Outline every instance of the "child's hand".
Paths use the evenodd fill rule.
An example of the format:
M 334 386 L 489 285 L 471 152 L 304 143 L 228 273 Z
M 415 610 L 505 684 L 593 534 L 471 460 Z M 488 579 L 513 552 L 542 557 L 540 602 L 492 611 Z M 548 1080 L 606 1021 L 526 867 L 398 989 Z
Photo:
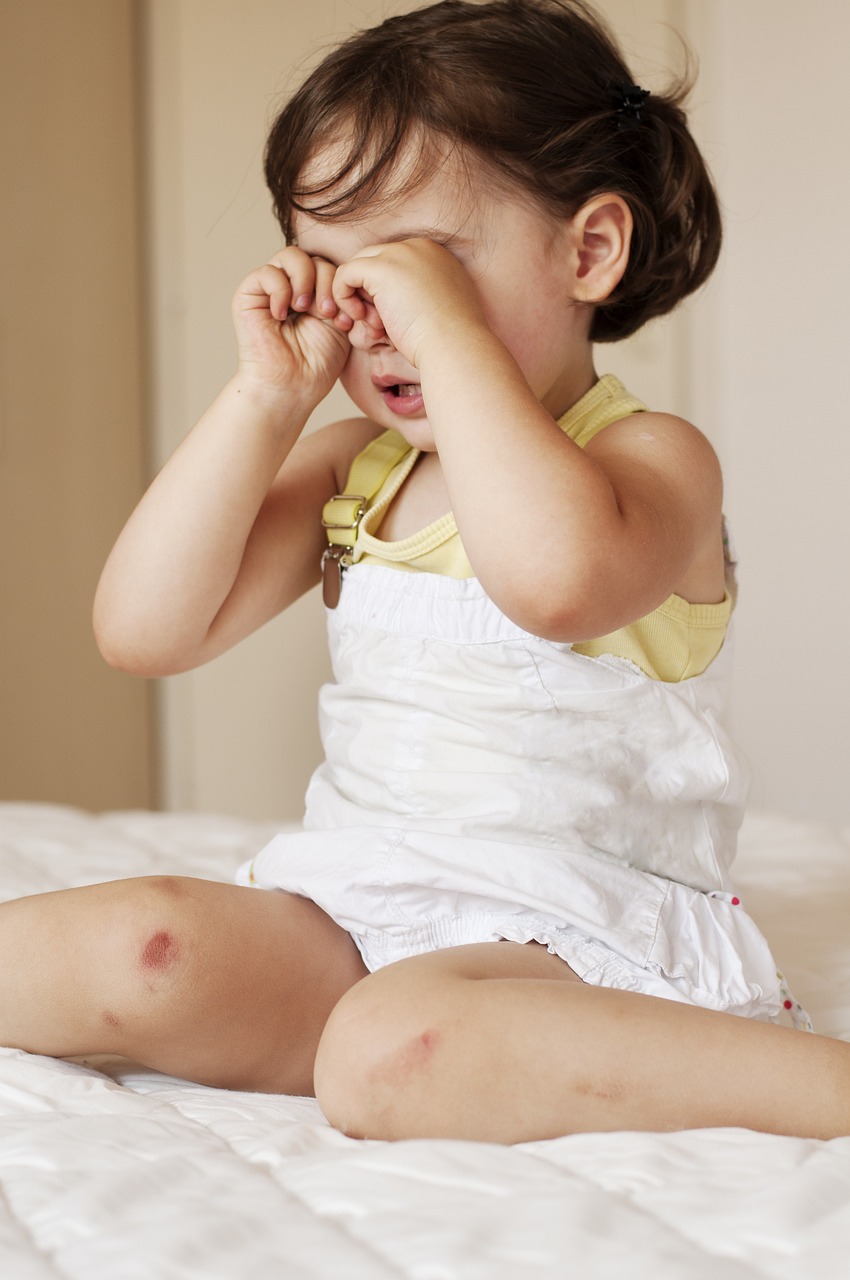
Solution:
M 448 330 L 457 326 L 460 334 L 468 335 L 470 325 L 486 323 L 471 277 L 459 260 L 444 246 L 432 240 L 417 238 L 367 248 L 337 269 L 333 284 L 333 295 L 341 313 L 336 324 L 342 325 L 346 316 L 353 322 L 352 341 L 356 342 L 357 321 L 366 325 L 374 332 L 384 331 L 394 346 L 414 368 L 420 368 L 422 357 L 433 339 L 446 340 Z
M 323 259 L 311 257 L 295 246 L 288 246 L 247 277 L 238 288 L 233 303 L 241 375 L 264 392 L 285 391 L 289 394 L 304 394 L 318 404 L 335 384 L 351 348 L 344 330 L 350 326 L 347 317 L 341 316 L 332 291 L 335 268 Z

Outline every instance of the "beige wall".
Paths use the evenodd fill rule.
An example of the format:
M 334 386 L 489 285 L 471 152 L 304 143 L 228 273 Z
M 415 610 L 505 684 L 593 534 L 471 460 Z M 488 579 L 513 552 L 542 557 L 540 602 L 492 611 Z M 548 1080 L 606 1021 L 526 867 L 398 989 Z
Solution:
M 737 627 L 737 655 L 732 724 L 753 765 L 752 806 L 828 820 L 850 821 L 847 779 L 850 683 L 844 638 L 850 633 L 850 592 L 845 564 L 850 542 L 846 478 L 850 472 L 850 433 L 844 393 L 850 288 L 850 247 L 845 229 L 850 183 L 845 121 L 846 50 L 850 44 L 850 7 L 820 0 L 801 6 L 794 0 L 712 0 L 711 5 L 692 0 L 686 10 L 702 62 L 700 125 L 725 206 L 726 244 L 721 267 L 705 294 L 701 316 L 703 331 L 692 352 L 694 395 L 701 420 L 720 443 L 727 484 L 727 504 L 741 566 L 743 594 Z
M 140 378 L 139 271 L 135 137 L 137 116 L 133 6 L 128 0 L 0 0 L 0 604 L 2 608 L 0 698 L 0 799 L 67 802 L 97 808 L 150 804 L 149 690 L 105 668 L 91 639 L 90 606 L 100 567 L 128 509 L 143 485 Z

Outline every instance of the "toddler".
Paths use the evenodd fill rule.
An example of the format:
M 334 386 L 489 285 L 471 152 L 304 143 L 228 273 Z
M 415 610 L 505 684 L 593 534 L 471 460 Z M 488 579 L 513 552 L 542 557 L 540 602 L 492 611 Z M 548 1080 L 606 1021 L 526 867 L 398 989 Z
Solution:
M 736 593 L 723 535 L 721 478 L 715 452 L 692 424 L 648 408 L 594 364 L 594 345 L 625 337 L 699 287 L 715 266 L 721 237 L 717 198 L 682 111 L 683 90 L 650 95 L 635 82 L 605 26 L 581 0 L 445 0 L 356 35 L 327 57 L 279 115 L 269 137 L 265 169 L 287 245 L 241 283 L 234 301 L 239 369 L 152 485 L 113 548 L 96 597 L 95 632 L 107 661 L 143 676 L 167 676 L 215 658 L 323 579 L 335 680 L 320 693 L 325 760 L 309 784 L 303 832 L 279 834 L 229 885 L 177 877 L 140 878 L 21 900 L 0 907 L 0 1040 L 50 1055 L 117 1051 L 169 1072 L 225 1087 L 315 1093 L 330 1121 L 353 1136 L 442 1136 L 514 1143 L 579 1131 L 733 1125 L 822 1137 L 850 1131 L 847 1045 L 777 1025 L 785 999 L 768 946 L 734 894 L 729 874 L 745 795 L 745 773 L 720 724 L 728 672 L 727 632 Z M 305 421 L 339 379 L 361 415 L 303 436 Z

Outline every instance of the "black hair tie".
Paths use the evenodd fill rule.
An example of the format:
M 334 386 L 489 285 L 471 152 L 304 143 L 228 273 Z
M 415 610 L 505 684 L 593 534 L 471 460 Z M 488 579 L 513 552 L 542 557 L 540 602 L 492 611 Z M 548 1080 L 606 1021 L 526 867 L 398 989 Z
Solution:
M 616 96 L 617 127 L 622 128 L 628 122 L 632 121 L 639 122 L 643 120 L 642 112 L 645 101 L 650 95 L 650 91 L 642 88 L 635 84 L 620 84 L 613 88 L 612 93 Z

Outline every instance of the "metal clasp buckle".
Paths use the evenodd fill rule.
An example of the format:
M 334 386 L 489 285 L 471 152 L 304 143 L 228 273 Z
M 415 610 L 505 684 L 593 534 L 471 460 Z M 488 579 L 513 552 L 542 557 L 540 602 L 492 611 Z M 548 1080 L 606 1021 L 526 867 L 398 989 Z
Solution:
M 367 500 L 365 495 L 344 494 L 334 496 L 323 506 L 322 523 L 328 534 L 330 546 L 324 551 L 321 562 L 324 605 L 328 608 L 336 608 L 341 594 L 342 571 L 352 563 L 351 555 L 357 530 L 366 510 Z M 332 536 L 344 532 L 350 535 L 344 541 Z
M 352 548 L 344 545 L 332 545 L 325 550 L 321 558 L 323 603 L 328 609 L 336 609 L 340 598 L 342 582 L 342 570 L 351 563 L 350 555 Z
M 327 530 L 348 530 L 357 528 L 366 510 L 366 499 L 364 495 L 343 494 L 334 496 L 324 505 L 322 523 Z

